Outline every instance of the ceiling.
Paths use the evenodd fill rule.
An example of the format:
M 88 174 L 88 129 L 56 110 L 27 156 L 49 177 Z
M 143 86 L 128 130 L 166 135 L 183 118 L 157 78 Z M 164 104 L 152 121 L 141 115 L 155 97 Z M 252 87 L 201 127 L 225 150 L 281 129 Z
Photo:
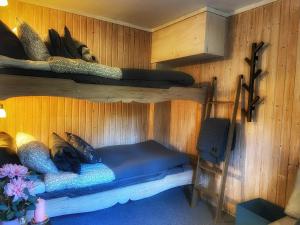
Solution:
M 76 13 L 98 18 L 104 18 L 121 23 L 135 26 L 141 28 L 150 30 L 154 28 L 162 25 L 185 15 L 191 13 L 204 7 L 210 7 L 227 13 L 231 13 L 236 10 L 244 7 L 248 5 L 257 3 L 263 0 L 23 0 L 23 1 L 35 4 L 63 10 Z

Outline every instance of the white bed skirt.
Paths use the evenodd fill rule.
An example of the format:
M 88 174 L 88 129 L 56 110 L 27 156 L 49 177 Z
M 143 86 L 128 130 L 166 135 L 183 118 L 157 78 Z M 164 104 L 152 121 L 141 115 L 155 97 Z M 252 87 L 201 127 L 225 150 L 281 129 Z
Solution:
M 65 197 L 47 200 L 46 205 L 47 215 L 50 217 L 72 214 L 88 212 L 96 211 L 114 206 L 118 203 L 123 204 L 131 200 L 138 200 L 150 197 L 155 195 L 166 190 L 176 187 L 187 185 L 192 183 L 193 170 L 189 170 L 176 174 L 168 175 L 162 179 L 138 184 L 96 193 L 73 198 Z M 28 219 L 32 218 L 33 212 L 28 212 Z

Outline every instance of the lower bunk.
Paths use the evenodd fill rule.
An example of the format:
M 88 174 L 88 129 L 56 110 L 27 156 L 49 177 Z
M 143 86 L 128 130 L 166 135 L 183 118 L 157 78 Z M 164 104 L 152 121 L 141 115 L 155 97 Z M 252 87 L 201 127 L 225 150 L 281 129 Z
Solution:
M 189 159 L 187 155 L 179 152 L 168 149 L 154 141 L 148 141 L 131 145 L 124 145 L 105 147 L 96 150 L 101 155 L 102 163 L 113 172 L 115 178 L 110 180 L 106 177 L 106 182 L 90 185 L 91 174 L 96 174 L 101 171 L 99 166 L 94 166 L 97 170 L 96 173 L 91 168 L 78 176 L 74 187 L 67 186 L 63 189 L 60 184 L 66 184 L 65 173 L 52 179 L 36 180 L 36 194 L 40 197 L 46 200 L 46 210 L 49 217 L 88 212 L 95 211 L 111 207 L 117 204 L 123 204 L 129 201 L 134 201 L 150 197 L 162 192 L 176 187 L 188 185 L 192 183 L 193 172 L 192 168 L 189 164 Z M 78 186 L 78 178 L 79 179 L 87 179 L 86 182 L 79 180 L 84 185 Z M 29 212 L 28 217 L 32 217 L 33 212 Z
M 97 193 L 93 194 L 84 195 L 77 197 L 62 197 L 50 199 L 46 200 L 46 212 L 49 217 L 53 217 L 71 214 L 90 212 L 108 208 L 113 206 L 117 204 L 124 204 L 131 200 L 134 201 L 139 200 L 153 196 L 162 192 L 176 187 L 188 185 L 192 183 L 193 171 L 191 169 L 175 174 L 168 175 L 161 179 L 143 183 L 127 186 Z M 28 218 L 32 218 L 34 213 L 29 211 Z

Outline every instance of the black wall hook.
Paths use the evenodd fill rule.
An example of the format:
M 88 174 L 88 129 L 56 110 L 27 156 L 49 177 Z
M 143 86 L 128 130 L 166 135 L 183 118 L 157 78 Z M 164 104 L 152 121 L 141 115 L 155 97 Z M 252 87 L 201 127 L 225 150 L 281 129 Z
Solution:
M 259 60 L 259 53 L 262 49 L 265 44 L 264 42 L 260 42 L 259 44 L 257 43 L 253 43 L 252 46 L 252 51 L 251 58 L 245 58 L 245 60 L 250 67 L 250 75 L 249 82 L 248 86 L 245 82 L 242 87 L 248 92 L 248 105 L 247 109 L 244 109 L 243 111 L 247 117 L 247 121 L 251 123 L 253 116 L 253 112 L 255 109 L 257 105 L 261 103 L 261 98 L 258 96 L 253 96 L 255 95 L 254 91 L 255 84 L 255 80 L 262 74 L 262 70 L 256 68 Z

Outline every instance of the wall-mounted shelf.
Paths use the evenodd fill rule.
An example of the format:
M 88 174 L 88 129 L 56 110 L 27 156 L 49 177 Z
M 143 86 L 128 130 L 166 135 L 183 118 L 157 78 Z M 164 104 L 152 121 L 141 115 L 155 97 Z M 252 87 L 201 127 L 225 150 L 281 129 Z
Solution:
M 152 39 L 152 49 L 151 62 L 156 63 L 181 59 L 183 60 L 204 58 L 221 57 L 225 55 L 225 44 L 227 27 L 227 18 L 211 12 L 203 12 L 153 32 Z

